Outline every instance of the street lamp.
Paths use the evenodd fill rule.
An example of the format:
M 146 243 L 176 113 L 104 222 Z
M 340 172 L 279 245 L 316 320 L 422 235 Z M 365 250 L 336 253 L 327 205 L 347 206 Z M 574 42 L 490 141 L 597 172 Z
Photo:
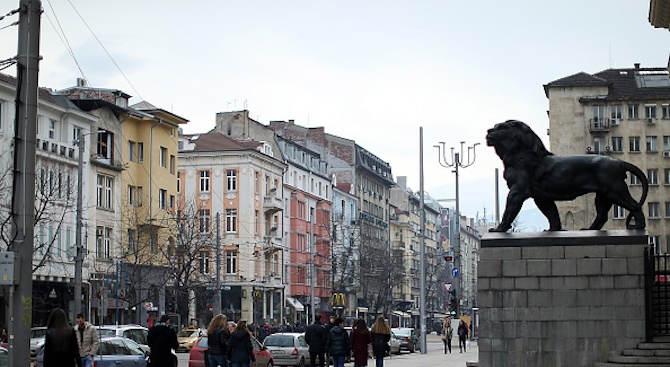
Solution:
M 439 145 L 434 145 L 438 150 L 438 162 L 442 167 L 454 169 L 455 177 L 455 218 L 456 222 L 454 238 L 454 268 L 457 269 L 460 267 L 460 222 L 459 199 L 459 168 L 467 168 L 474 164 L 476 158 L 475 151 L 476 147 L 480 143 L 475 143 L 474 145 L 467 147 L 467 159 L 463 161 L 465 141 L 460 142 L 460 152 L 455 151 L 454 147 L 450 147 L 450 157 L 447 156 L 447 152 L 445 146 L 445 142 L 439 142 Z M 456 276 L 456 280 L 454 284 L 458 296 L 461 294 L 461 277 Z
M 82 241 L 82 229 L 83 225 L 82 221 L 83 201 L 82 197 L 83 193 L 83 158 L 85 142 L 84 136 L 101 133 L 105 133 L 107 131 L 102 129 L 94 132 L 82 133 L 78 134 L 73 144 L 78 146 L 78 166 L 77 197 L 76 220 L 76 233 L 75 242 L 76 252 L 75 257 L 74 302 L 74 315 L 81 313 L 82 283 L 83 254 Z

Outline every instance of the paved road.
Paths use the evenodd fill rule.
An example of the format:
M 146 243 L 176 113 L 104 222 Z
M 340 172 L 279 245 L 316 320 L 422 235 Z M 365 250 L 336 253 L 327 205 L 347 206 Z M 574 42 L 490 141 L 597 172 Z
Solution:
M 400 355 L 394 355 L 385 359 L 384 367 L 403 367 L 410 366 L 433 367 L 465 367 L 467 361 L 478 361 L 478 350 L 476 342 L 470 342 L 470 349 L 463 353 L 458 353 L 458 341 L 456 337 L 452 343 L 452 353 L 445 355 L 442 341 L 435 335 L 429 335 L 427 342 L 428 350 L 426 354 L 404 352 Z M 179 367 L 188 367 L 188 353 L 178 353 L 179 363 Z M 374 360 L 370 360 L 367 366 L 372 367 L 375 365 Z M 353 367 L 353 362 L 346 364 L 346 367 Z

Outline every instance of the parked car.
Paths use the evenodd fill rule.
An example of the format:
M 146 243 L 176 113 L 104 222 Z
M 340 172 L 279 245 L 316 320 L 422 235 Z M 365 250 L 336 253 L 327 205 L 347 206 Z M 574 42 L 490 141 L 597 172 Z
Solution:
M 208 348 L 208 340 L 207 335 L 202 335 L 190 350 L 188 367 L 205 367 L 204 357 L 204 353 Z M 272 355 L 263 347 L 261 343 L 252 336 L 251 341 L 256 362 L 251 363 L 250 367 L 273 367 L 274 363 Z
M 99 367 L 146 367 L 148 364 L 148 353 L 144 352 L 137 343 L 130 339 L 118 336 L 103 336 L 100 341 L 97 354 L 94 358 L 94 366 Z M 44 349 L 42 347 L 37 355 L 37 367 L 43 367 Z M 174 354 L 173 365 L 168 367 L 178 367 L 178 361 Z
M 124 325 L 103 325 L 98 327 L 100 336 L 120 336 L 128 338 L 140 345 L 141 349 L 147 353 L 150 351 L 147 341 L 148 329 L 144 326 L 132 324 L 128 324 Z
M 40 349 L 44 344 L 47 327 L 32 327 L 31 330 L 30 343 L 31 357 L 35 357 Z
M 8 360 L 8 351 L 6 348 L 2 347 L 0 347 L 0 367 L 9 367 Z
M 201 329 L 193 327 L 186 327 L 180 331 L 177 335 L 179 346 L 177 350 L 179 352 L 188 352 L 198 340 L 205 332 Z
M 418 338 L 418 334 L 414 328 L 392 328 L 392 333 L 399 339 L 400 343 L 400 350 L 407 350 L 412 353 L 419 349 L 420 344 Z
M 389 341 L 390 347 L 388 355 L 389 354 L 400 354 L 400 345 L 401 343 L 399 338 L 392 332 L 391 331 L 390 343 Z
M 270 352 L 277 366 L 296 366 L 303 367 L 309 363 L 310 356 L 309 353 L 309 347 L 305 340 L 304 333 L 276 333 L 267 336 L 263 343 L 264 347 Z

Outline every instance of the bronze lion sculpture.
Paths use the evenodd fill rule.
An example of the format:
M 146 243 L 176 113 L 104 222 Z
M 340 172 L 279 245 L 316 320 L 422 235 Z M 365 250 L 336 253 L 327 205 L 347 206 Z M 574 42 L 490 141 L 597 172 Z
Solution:
M 509 191 L 503 216 L 498 227 L 490 229 L 491 232 L 508 232 L 526 199 L 533 198 L 536 205 L 548 220 L 550 231 L 562 230 L 560 218 L 555 202 L 571 200 L 588 193 L 595 193 L 596 218 L 588 229 L 595 230 L 601 229 L 608 219 L 608 214 L 613 204 L 619 205 L 627 210 L 626 229 L 645 229 L 645 218 L 642 207 L 648 192 L 648 181 L 644 173 L 634 165 L 611 157 L 599 155 L 580 155 L 560 157 L 548 151 L 538 136 L 524 123 L 513 119 L 497 124 L 487 131 L 486 140 L 488 146 L 492 146 L 504 164 L 504 175 Z M 630 194 L 626 181 L 628 172 L 639 178 L 643 188 L 640 202 L 636 201 Z

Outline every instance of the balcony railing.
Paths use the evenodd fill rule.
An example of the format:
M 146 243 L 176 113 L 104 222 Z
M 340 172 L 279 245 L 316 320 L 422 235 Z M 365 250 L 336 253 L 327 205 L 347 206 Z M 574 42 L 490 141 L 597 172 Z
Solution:
M 610 120 L 605 118 L 594 118 L 589 120 L 589 132 L 594 133 L 609 132 L 610 128 Z
M 282 200 L 277 194 L 276 189 L 273 188 L 268 195 L 264 196 L 263 201 L 263 209 L 266 214 L 273 214 L 279 211 L 283 211 Z

